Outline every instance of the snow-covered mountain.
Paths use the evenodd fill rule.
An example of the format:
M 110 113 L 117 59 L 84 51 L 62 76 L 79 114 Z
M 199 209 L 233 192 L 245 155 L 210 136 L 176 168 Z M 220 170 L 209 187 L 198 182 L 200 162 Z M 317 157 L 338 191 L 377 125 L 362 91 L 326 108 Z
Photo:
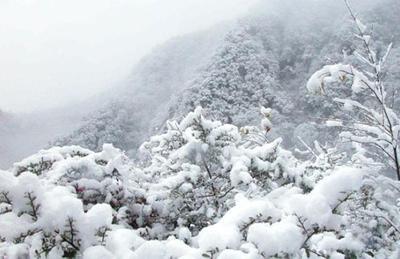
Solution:
M 316 139 L 332 140 L 334 135 L 331 130 L 323 130 L 322 121 L 338 112 L 334 103 L 329 100 L 339 96 L 341 91 L 332 88 L 327 102 L 320 102 L 321 97 L 309 96 L 305 88 L 307 77 L 316 69 L 322 65 L 353 59 L 352 53 L 355 47 L 351 40 L 351 24 L 347 17 L 343 4 L 333 1 L 309 1 L 296 4 L 291 1 L 284 1 L 261 3 L 252 14 L 235 22 L 206 31 L 174 39 L 156 49 L 139 64 L 124 87 L 113 91 L 113 103 L 90 115 L 82 127 L 54 143 L 61 145 L 66 144 L 77 144 L 96 150 L 100 149 L 103 143 L 113 143 L 118 147 L 134 152 L 144 140 L 164 127 L 167 120 L 173 118 L 180 118 L 185 114 L 200 105 L 214 118 L 240 125 L 257 123 L 257 111 L 260 105 L 273 108 L 272 120 L 274 124 L 273 137 L 284 136 L 285 147 L 294 147 L 299 136 L 309 144 Z M 361 12 L 367 18 L 367 22 L 374 24 L 379 43 L 383 46 L 400 37 L 394 25 L 400 20 L 396 13 L 399 8 L 396 1 L 387 0 L 388 5 L 378 5 L 372 1 L 370 5 L 363 3 Z M 397 65 L 390 66 L 391 75 L 398 75 L 400 70 Z M 395 45 L 393 52 L 398 54 L 399 48 Z M 399 61 L 394 55 L 393 65 Z
M 81 127 L 68 136 L 54 142 L 59 145 L 68 144 L 76 144 L 96 150 L 102 147 L 103 143 L 112 143 L 126 150 L 134 150 L 151 133 L 153 125 L 162 125 L 168 106 L 168 102 L 174 95 L 178 95 L 199 72 L 212 55 L 213 51 L 220 43 L 231 26 L 230 24 L 222 24 L 210 30 L 199 32 L 173 39 L 155 49 L 152 53 L 141 60 L 123 86 L 113 89 L 109 94 L 109 101 L 99 110 L 89 115 Z

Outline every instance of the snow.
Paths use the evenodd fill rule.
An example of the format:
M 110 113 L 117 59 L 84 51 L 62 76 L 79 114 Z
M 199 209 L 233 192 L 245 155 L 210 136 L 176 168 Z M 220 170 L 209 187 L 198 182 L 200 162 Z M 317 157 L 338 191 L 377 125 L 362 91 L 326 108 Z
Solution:
M 258 247 L 259 251 L 263 253 L 267 257 L 272 256 L 281 252 L 294 253 L 299 250 L 304 240 L 303 234 L 301 229 L 293 223 L 290 219 L 286 219 L 271 225 L 267 223 L 260 223 L 254 224 L 249 227 L 247 240 L 254 243 Z
M 180 227 L 178 234 L 178 238 L 183 241 L 188 242 L 191 240 L 192 236 L 191 232 L 190 231 L 187 227 L 182 227 L 181 229 Z
M 267 118 L 271 116 L 272 112 L 272 109 L 271 108 L 267 108 L 263 106 L 261 106 L 260 109 L 261 114 L 265 117 L 267 117 Z
M 9 212 L 11 213 L 5 213 L 1 215 L 0 216 L 0 236 L 6 240 L 12 240 L 18 237 L 20 232 L 21 233 L 26 232 L 29 228 L 31 224 L 31 223 L 28 219 L 24 219 L 24 217 L 19 217 L 14 213 Z
M 83 259 L 100 259 L 98 258 L 107 259 L 116 259 L 111 252 L 110 252 L 103 246 L 93 246 L 86 249 L 83 254 Z
M 367 26 L 362 23 L 357 17 L 355 20 L 357 25 L 361 32 L 362 33 L 364 33 L 366 31 L 367 27 Z
M 102 150 L 98 155 L 97 153 L 95 158 L 104 160 L 108 162 L 110 160 L 114 159 L 119 156 L 121 155 L 121 150 L 120 150 L 116 148 L 111 144 L 103 144 Z
M 199 247 L 204 251 L 223 250 L 227 248 L 234 248 L 238 247 L 240 243 L 241 237 L 239 230 L 236 226 L 229 224 L 225 224 L 222 223 L 204 228 L 199 234 L 198 239 Z
M 4 257 L 8 257 L 13 259 L 16 258 L 26 258 L 27 253 L 28 255 L 29 246 L 26 244 L 17 244 L 15 245 L 3 248 L 1 244 L 0 247 L 0 255 Z
M 269 131 L 272 129 L 272 125 L 271 121 L 267 118 L 264 118 L 261 122 L 261 128 L 268 132 Z
M 43 212 L 44 212 L 39 220 L 39 224 L 43 224 L 44 227 L 50 229 L 60 229 L 62 230 L 66 227 L 65 224 L 69 218 L 79 221 L 83 219 L 84 215 L 82 201 L 74 197 L 67 188 L 63 187 L 55 187 L 55 188 L 45 193 L 43 199 L 42 208 Z
M 350 167 L 343 166 L 338 169 L 331 175 L 321 180 L 311 193 L 323 195 L 330 205 L 330 206 L 334 206 L 338 200 L 342 197 L 344 193 L 350 192 L 358 189 L 361 187 L 364 174 L 361 169 Z
M 330 121 L 326 121 L 326 125 L 329 127 L 339 127 L 343 126 L 343 122 L 342 121 L 338 121 L 328 120 Z
M 300 217 L 307 219 L 307 225 L 310 226 L 316 224 L 322 227 L 331 224 L 335 217 L 332 213 L 332 209 L 329 205 L 327 199 L 322 195 L 313 193 L 315 194 L 303 195 L 295 195 L 287 199 L 287 200 L 283 205 L 286 211 L 288 211 Z
M 246 224 L 255 218 L 260 217 L 260 219 L 265 219 L 270 218 L 274 220 L 278 219 L 281 215 L 281 211 L 274 207 L 274 205 L 267 200 L 262 199 L 258 200 L 250 200 L 244 197 L 238 198 L 240 197 L 236 197 L 236 206 L 229 210 L 220 221 L 221 223 L 238 226 L 242 226 Z M 237 196 L 241 196 L 239 193 Z
M 144 239 L 138 236 L 134 230 L 126 229 L 119 229 L 111 231 L 106 238 L 106 248 L 113 253 L 116 258 L 129 258 L 134 256 L 133 250 L 135 250 L 142 245 L 145 241 Z
M 86 217 L 85 221 L 94 229 L 98 229 L 104 226 L 110 226 L 112 222 L 113 215 L 112 214 L 112 209 L 110 205 L 108 204 L 96 204 L 88 210 L 85 216 Z
M 155 240 L 151 240 L 142 244 L 139 248 L 135 250 L 133 258 L 137 259 L 142 258 L 154 259 L 161 258 L 168 258 L 166 249 L 163 243 L 159 241 Z
M 246 253 L 241 251 L 235 250 L 226 249 L 216 258 L 219 259 L 259 259 L 263 258 L 263 257 L 255 252 Z
M 338 64 L 324 66 L 323 68 L 315 72 L 309 79 L 307 83 L 307 89 L 310 93 L 315 94 L 324 94 L 325 92 L 324 88 L 326 84 L 336 82 L 341 82 L 346 81 L 349 77 L 353 78 L 352 90 L 356 93 L 358 93 L 365 89 L 366 89 L 366 84 L 372 84 L 365 75 L 352 66 L 338 63 Z
M 167 240 L 165 245 L 167 253 L 168 258 L 179 258 L 183 257 L 192 258 L 201 258 L 201 251 L 200 251 L 185 244 L 183 241 L 172 238 L 168 240 Z
M 213 145 L 223 145 L 227 140 L 231 142 L 236 143 L 239 139 L 240 141 L 240 135 L 237 127 L 233 125 L 226 124 L 213 129 L 208 137 L 208 141 Z M 226 138 L 227 135 L 231 138 L 225 140 L 224 137 Z
M 312 243 L 314 243 L 316 247 L 318 250 L 329 251 L 333 252 L 341 248 L 352 250 L 359 251 L 363 249 L 363 244 L 355 239 L 352 235 L 351 233 L 346 233 L 344 237 L 339 239 L 332 233 L 327 233 L 314 235 L 311 239 Z
M 235 163 L 232 168 L 230 174 L 230 179 L 233 185 L 236 186 L 240 184 L 241 183 L 247 184 L 251 182 L 252 178 L 248 171 L 248 167 L 250 166 L 251 160 L 246 156 L 242 156 L 240 157 L 235 157 L 236 162 Z

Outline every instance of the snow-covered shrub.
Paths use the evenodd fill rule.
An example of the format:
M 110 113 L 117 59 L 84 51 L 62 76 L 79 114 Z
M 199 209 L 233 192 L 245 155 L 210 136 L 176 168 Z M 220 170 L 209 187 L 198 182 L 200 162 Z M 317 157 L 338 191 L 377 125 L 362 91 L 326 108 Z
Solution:
M 101 244 L 112 222 L 131 228 L 136 228 L 143 224 L 144 207 L 146 207 L 144 193 L 137 182 L 139 178 L 127 157 L 119 150 L 110 145 L 104 145 L 102 152 L 96 153 L 76 146 L 64 147 L 55 147 L 48 150 L 44 150 L 15 164 L 11 171 L 0 174 L 1 179 L 0 188 L 0 210 L 3 226 L 0 231 L 0 238 L 6 242 L 31 244 L 28 250 L 30 257 L 50 254 L 56 251 L 67 256 L 75 256 L 81 249 L 94 244 Z M 15 220 L 20 227 L 16 228 L 10 223 Z
M 15 164 L 13 171 L 17 175 L 24 169 L 33 173 L 38 174 L 40 178 L 47 180 L 54 184 L 69 187 L 83 203 L 85 210 L 90 209 L 93 205 L 101 203 L 108 203 L 118 214 L 116 220 L 122 220 L 132 226 L 141 225 L 135 220 L 142 216 L 131 210 L 141 211 L 141 208 L 133 208 L 144 205 L 145 201 L 144 194 L 137 182 L 140 178 L 140 174 L 135 174 L 135 169 L 127 157 L 119 150 L 110 145 L 106 144 L 101 152 L 95 153 L 91 151 L 74 146 L 66 147 L 57 147 L 42 151 L 35 155 Z M 38 172 L 37 169 L 32 170 L 31 168 L 37 168 L 44 161 L 52 161 L 52 165 Z
M 0 256 L 9 255 L 13 258 L 32 258 L 44 256 L 61 255 L 67 257 L 75 257 L 80 250 L 94 244 L 102 244 L 105 235 L 112 223 L 113 215 L 111 207 L 107 204 L 96 204 L 86 211 L 82 202 L 69 188 L 50 184 L 47 180 L 41 179 L 36 175 L 26 171 L 15 177 L 11 172 L 2 172 L 0 176 L 1 207 L 0 222 L 0 238 L 2 242 L 0 249 Z
M 334 170 L 331 175 L 319 182 L 311 192 L 306 194 L 299 188 L 288 185 L 280 187 L 260 198 L 249 200 L 242 196 L 236 197 L 237 203 L 218 223 L 202 230 L 198 237 L 199 248 L 211 255 L 218 255 L 223 258 L 234 251 L 241 258 L 269 258 L 273 257 L 304 258 L 315 256 L 323 257 L 345 255 L 360 255 L 363 245 L 346 229 L 345 218 L 338 208 L 346 201 L 346 197 L 360 188 L 362 181 L 362 172 L 350 168 L 342 167 Z M 232 233 L 229 238 L 221 238 L 222 233 Z
M 196 233 L 202 228 L 216 222 L 234 203 L 234 195 L 240 192 L 245 192 L 248 197 L 259 191 L 269 191 L 284 184 L 295 182 L 296 178 L 301 172 L 296 170 L 295 160 L 291 153 L 280 148 L 280 139 L 268 143 L 265 135 L 272 125 L 267 117 L 262 120 L 261 127 L 244 127 L 239 130 L 236 126 L 206 119 L 202 114 L 202 108 L 197 108 L 194 112 L 190 113 L 179 123 L 175 121 L 169 122 L 167 132 L 161 135 L 152 137 L 149 142 L 142 144 L 142 152 L 147 154 L 149 160 L 147 166 L 143 170 L 146 175 L 150 175 L 154 182 L 148 185 L 148 199 L 156 208 L 159 217 L 165 219 L 164 225 L 169 231 L 185 227 Z M 263 113 L 271 113 L 269 109 L 262 108 Z

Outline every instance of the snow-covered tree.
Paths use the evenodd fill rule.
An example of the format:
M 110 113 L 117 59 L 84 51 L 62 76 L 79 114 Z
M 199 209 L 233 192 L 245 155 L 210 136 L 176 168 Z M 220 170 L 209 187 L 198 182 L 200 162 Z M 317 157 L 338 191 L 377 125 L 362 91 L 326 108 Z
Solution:
M 369 147 L 372 154 L 385 164 L 388 159 L 391 167 L 393 167 L 397 177 L 400 181 L 400 156 L 399 152 L 400 128 L 400 121 L 398 116 L 390 105 L 393 101 L 393 97 L 388 95 L 384 82 L 384 67 L 391 51 L 392 45 L 391 43 L 385 53 L 379 57 L 373 47 L 373 43 L 371 37 L 368 33 L 368 29 L 355 15 L 349 5 L 348 1 L 345 1 L 352 18 L 356 25 L 357 30 L 356 37 L 361 43 L 363 47 L 361 52 L 355 51 L 356 57 L 361 61 L 363 65 L 359 67 L 352 65 L 337 64 L 333 65 L 328 65 L 313 74 L 307 84 L 308 91 L 316 93 L 324 93 L 326 84 L 332 82 L 352 82 L 351 88 L 354 94 L 366 94 L 360 98 L 336 98 L 335 101 L 342 105 L 346 111 L 353 111 L 350 116 L 333 121 L 328 121 L 328 126 L 334 126 L 343 127 L 345 131 L 340 134 L 341 137 L 352 142 L 360 143 Z

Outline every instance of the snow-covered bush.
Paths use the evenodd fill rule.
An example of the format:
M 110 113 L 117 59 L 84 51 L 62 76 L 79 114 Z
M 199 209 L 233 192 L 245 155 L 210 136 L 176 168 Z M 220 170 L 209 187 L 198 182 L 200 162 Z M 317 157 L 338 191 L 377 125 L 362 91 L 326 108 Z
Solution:
M 218 223 L 202 230 L 198 237 L 199 247 L 211 254 L 219 254 L 222 259 L 233 253 L 241 256 L 237 258 L 262 258 L 279 257 L 300 258 L 316 256 L 327 257 L 341 254 L 352 255 L 361 254 L 363 244 L 346 229 L 345 218 L 339 209 L 353 191 L 357 191 L 360 187 L 362 182 L 362 173 L 351 168 L 341 167 L 332 171 L 330 176 L 320 181 L 310 193 L 305 193 L 299 188 L 288 185 L 278 188 L 266 195 L 255 199 L 249 200 L 240 195 L 236 197 L 237 203 Z M 229 238 L 222 238 L 223 233 L 232 233 Z
M 173 231 L 177 227 L 187 227 L 195 233 L 205 226 L 216 222 L 233 204 L 233 197 L 240 191 L 255 191 L 268 186 L 272 189 L 280 185 L 276 182 L 291 182 L 295 176 L 288 168 L 293 158 L 290 153 L 279 149 L 280 139 L 269 143 L 265 142 L 256 144 L 252 143 L 249 135 L 259 133 L 266 128 L 267 119 L 263 119 L 262 123 L 263 129 L 256 127 L 250 127 L 239 130 L 236 126 L 206 119 L 202 114 L 202 108 L 197 108 L 194 112 L 190 113 L 179 123 L 175 121 L 168 122 L 167 132 L 161 135 L 152 137 L 149 142 L 144 143 L 141 148 L 143 153 L 147 154 L 149 161 L 147 166 L 143 169 L 145 174 L 152 177 L 153 183 L 148 185 L 148 198 L 155 204 L 163 204 L 158 210 L 159 217 L 165 218 L 167 224 L 163 226 Z
M 81 249 L 94 244 L 101 244 L 112 222 L 134 228 L 141 224 L 143 215 L 142 211 L 145 204 L 144 193 L 137 182 L 129 160 L 121 151 L 109 145 L 104 145 L 103 150 L 97 153 L 75 146 L 65 147 L 55 147 L 48 150 L 44 150 L 15 164 L 11 171 L 0 174 L 1 214 L 2 229 L 0 235 L 5 242 L 9 242 L 30 244 L 28 251 L 31 257 L 56 253 L 72 256 L 78 253 Z M 14 228 L 14 224 L 10 224 L 14 219 L 18 224 L 19 228 Z
M 50 184 L 29 172 L 24 172 L 16 176 L 9 172 L 1 172 L 1 195 L 0 235 L 2 242 L 0 252 L 1 256 L 8 255 L 12 258 L 20 258 L 61 255 L 68 257 L 75 257 L 79 250 L 94 244 L 101 244 L 112 222 L 113 214 L 111 207 L 107 204 L 95 204 L 85 212 L 83 202 L 74 195 L 69 188 Z
M 163 205 L 158 212 L 160 217 L 165 218 L 167 225 L 171 224 L 172 230 L 178 226 L 183 226 L 198 230 L 212 222 L 212 219 L 226 211 L 226 206 L 225 202 L 231 189 L 227 178 L 227 173 L 222 163 L 224 152 L 233 147 L 240 138 L 238 130 L 234 125 L 223 125 L 219 122 L 212 121 L 205 119 L 201 113 L 201 108 L 197 108 L 179 123 L 175 122 L 168 122 L 167 132 L 161 135 L 152 137 L 149 142 L 142 144 L 142 152 L 147 153 L 151 160 L 144 171 L 147 175 L 151 175 L 154 181 L 149 187 L 149 198 L 155 203 L 162 203 Z

